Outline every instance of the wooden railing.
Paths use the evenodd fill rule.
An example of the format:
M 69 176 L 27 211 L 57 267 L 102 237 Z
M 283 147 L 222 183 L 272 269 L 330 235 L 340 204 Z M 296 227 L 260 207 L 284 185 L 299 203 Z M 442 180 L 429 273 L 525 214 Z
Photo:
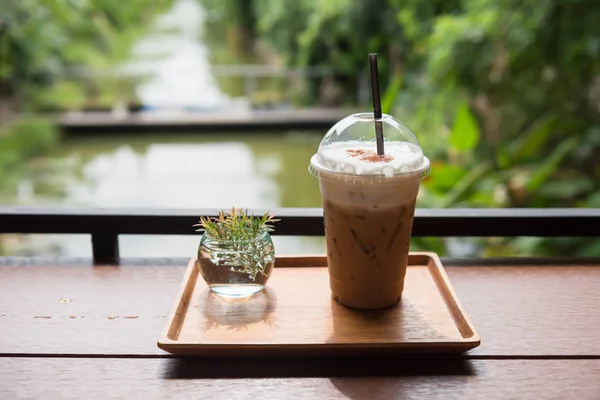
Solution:
M 154 209 L 79 209 L 16 207 L 0 207 L 0 234 L 91 234 L 93 258 L 98 263 L 114 263 L 119 257 L 118 235 L 123 234 L 174 235 L 197 234 L 193 227 L 201 216 L 216 216 L 218 209 L 184 210 Z M 492 237 L 515 236 L 566 237 L 600 237 L 600 209 L 551 209 L 417 209 L 413 229 L 413 236 L 430 237 Z M 324 235 L 322 208 L 284 208 L 269 210 L 282 220 L 276 224 L 274 235 L 319 236 Z M 262 214 L 267 210 L 250 208 L 249 213 Z

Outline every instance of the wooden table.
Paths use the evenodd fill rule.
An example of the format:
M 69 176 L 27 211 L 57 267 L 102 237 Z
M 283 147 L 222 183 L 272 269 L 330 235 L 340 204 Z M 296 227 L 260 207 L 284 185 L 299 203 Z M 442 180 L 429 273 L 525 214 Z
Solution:
M 83 261 L 27 261 L 5 258 L 0 260 L 0 399 L 29 398 L 54 399 L 85 398 L 163 399 L 170 398 L 307 398 L 389 399 L 394 398 L 473 399 L 548 398 L 600 399 L 600 262 L 542 262 L 538 260 L 445 262 L 448 273 L 461 301 L 482 339 L 481 346 L 459 357 L 426 357 L 388 360 L 366 359 L 253 359 L 228 361 L 174 358 L 157 348 L 156 342 L 184 272 L 186 260 L 130 260 L 119 266 L 95 266 Z

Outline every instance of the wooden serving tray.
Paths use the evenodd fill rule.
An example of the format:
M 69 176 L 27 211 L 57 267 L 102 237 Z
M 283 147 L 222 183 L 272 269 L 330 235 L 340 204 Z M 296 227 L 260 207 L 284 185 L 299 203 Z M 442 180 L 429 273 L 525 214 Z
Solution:
M 193 259 L 189 263 L 177 299 L 158 342 L 158 347 L 173 354 L 224 357 L 259 356 L 388 356 L 403 353 L 459 353 L 480 345 L 480 339 L 461 306 L 436 253 L 410 253 L 403 297 L 398 306 L 381 310 L 357 310 L 348 308 L 333 300 L 330 293 L 326 257 L 278 257 L 271 278 L 263 291 L 247 299 L 237 300 L 224 299 L 209 291 Z

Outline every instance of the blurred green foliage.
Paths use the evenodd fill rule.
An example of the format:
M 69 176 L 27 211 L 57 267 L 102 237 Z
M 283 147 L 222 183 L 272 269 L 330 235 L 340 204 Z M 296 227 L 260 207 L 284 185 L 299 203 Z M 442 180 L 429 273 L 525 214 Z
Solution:
M 57 128 L 51 123 L 45 120 L 41 119 L 28 118 L 27 120 L 10 124 L 0 130 L 0 169 L 5 168 L 16 168 L 21 162 L 39 154 L 58 142 L 59 136 Z
M 595 0 L 500 1 L 492 0 L 333 0 L 329 1 L 309 0 L 288 1 L 272 0 L 252 0 L 251 17 L 245 16 L 245 22 L 254 21 L 257 40 L 276 50 L 283 60 L 293 66 L 327 66 L 333 70 L 335 83 L 344 94 L 344 101 L 355 101 L 357 76 L 366 73 L 368 52 L 379 52 L 381 81 L 384 87 L 383 106 L 386 111 L 399 117 L 415 130 L 433 164 L 432 176 L 426 180 L 420 205 L 428 207 L 597 207 L 600 203 L 600 110 L 600 37 L 597 23 L 600 19 L 600 10 Z M 576 239 L 557 241 L 520 239 L 492 241 L 487 254 L 505 253 L 518 254 L 537 248 L 541 254 L 600 254 L 597 242 Z M 206 6 L 227 15 L 229 24 L 236 22 L 227 2 L 202 1 Z M 442 241 L 430 240 L 420 244 L 443 249 Z M 313 90 L 314 102 L 322 92 Z
M 367 53 L 378 52 L 384 110 L 404 120 L 415 131 L 432 163 L 433 174 L 424 183 L 421 207 L 600 207 L 600 108 L 600 38 L 597 25 L 600 15 L 596 0 L 426 0 L 198 0 L 206 9 L 205 41 L 213 42 L 211 58 L 218 63 L 229 63 L 234 48 L 246 63 L 273 56 L 293 67 L 325 66 L 332 70 L 331 79 L 311 80 L 304 100 L 312 104 L 356 104 L 358 77 L 368 73 Z M 82 66 L 97 68 L 113 65 L 127 56 L 131 46 L 157 14 L 168 9 L 175 0 L 0 0 L 0 171 L 10 170 L 27 155 L 34 155 L 53 143 L 56 131 L 45 121 L 7 123 L 12 111 L 111 105 L 117 96 L 131 96 L 132 89 L 114 82 L 84 81 L 84 85 L 60 79 L 72 68 Z M 486 254 L 565 254 L 600 255 L 598 242 L 574 238 L 561 240 L 518 238 L 487 241 Z M 431 239 L 416 240 L 416 245 L 444 253 L 448 242 Z M 270 103 L 265 95 L 256 102 Z M 273 91 L 284 83 L 276 82 Z
M 85 78 L 79 82 L 63 79 L 71 73 L 70 68 L 111 66 L 128 55 L 131 45 L 145 30 L 149 21 L 172 4 L 174 0 L 130 0 L 126 1 L 106 0 L 0 0 L 0 173 L 2 177 L 0 189 L 14 188 L 20 168 L 25 165 L 31 157 L 38 155 L 52 147 L 58 139 L 56 127 L 48 121 L 19 114 L 30 111 L 34 112 L 58 109 L 75 109 L 85 107 L 101 107 L 111 105 L 117 97 L 127 96 L 133 90 L 115 82 L 99 81 L 93 77 Z
M 0 180 L 0 195 L 3 192 L 14 192 L 14 189 L 22 172 L 33 157 L 42 155 L 57 144 L 60 138 L 58 130 L 54 124 L 44 119 L 34 118 L 28 118 L 16 122 L 0 125 L 0 172 L 2 176 Z
M 62 99 L 67 98 L 66 105 L 80 104 L 86 98 L 102 97 L 104 92 L 116 88 L 91 80 L 84 82 L 85 95 L 81 93 L 81 86 L 65 83 L 52 87 L 64 75 L 68 68 L 84 65 L 90 67 L 110 66 L 126 57 L 133 42 L 147 27 L 148 22 L 159 12 L 168 8 L 174 0 L 129 0 L 125 1 L 111 0 L 0 0 L 0 108 L 16 110 L 45 108 L 65 105 Z

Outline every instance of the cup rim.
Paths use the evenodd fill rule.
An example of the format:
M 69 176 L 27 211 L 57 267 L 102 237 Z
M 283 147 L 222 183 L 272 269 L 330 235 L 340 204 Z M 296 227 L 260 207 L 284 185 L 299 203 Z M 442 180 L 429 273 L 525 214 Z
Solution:
M 365 175 L 349 173 L 338 171 L 332 171 L 321 167 L 316 159 L 317 154 L 314 154 L 311 158 L 308 168 L 309 172 L 314 176 L 320 179 L 324 179 L 336 181 L 343 183 L 358 183 L 367 185 L 372 184 L 396 183 L 400 180 L 410 181 L 421 180 L 427 177 L 431 174 L 431 167 L 430 160 L 425 156 L 423 156 L 423 165 L 419 168 L 415 170 L 397 173 L 389 177 L 382 174 L 372 175 Z
M 362 121 L 369 122 L 376 120 L 375 115 L 371 112 L 358 112 L 360 113 L 355 113 L 351 115 L 352 117 Z M 393 118 L 391 115 L 387 114 L 382 114 L 382 117 L 377 119 L 379 121 L 384 121 L 388 119 L 392 119 Z

